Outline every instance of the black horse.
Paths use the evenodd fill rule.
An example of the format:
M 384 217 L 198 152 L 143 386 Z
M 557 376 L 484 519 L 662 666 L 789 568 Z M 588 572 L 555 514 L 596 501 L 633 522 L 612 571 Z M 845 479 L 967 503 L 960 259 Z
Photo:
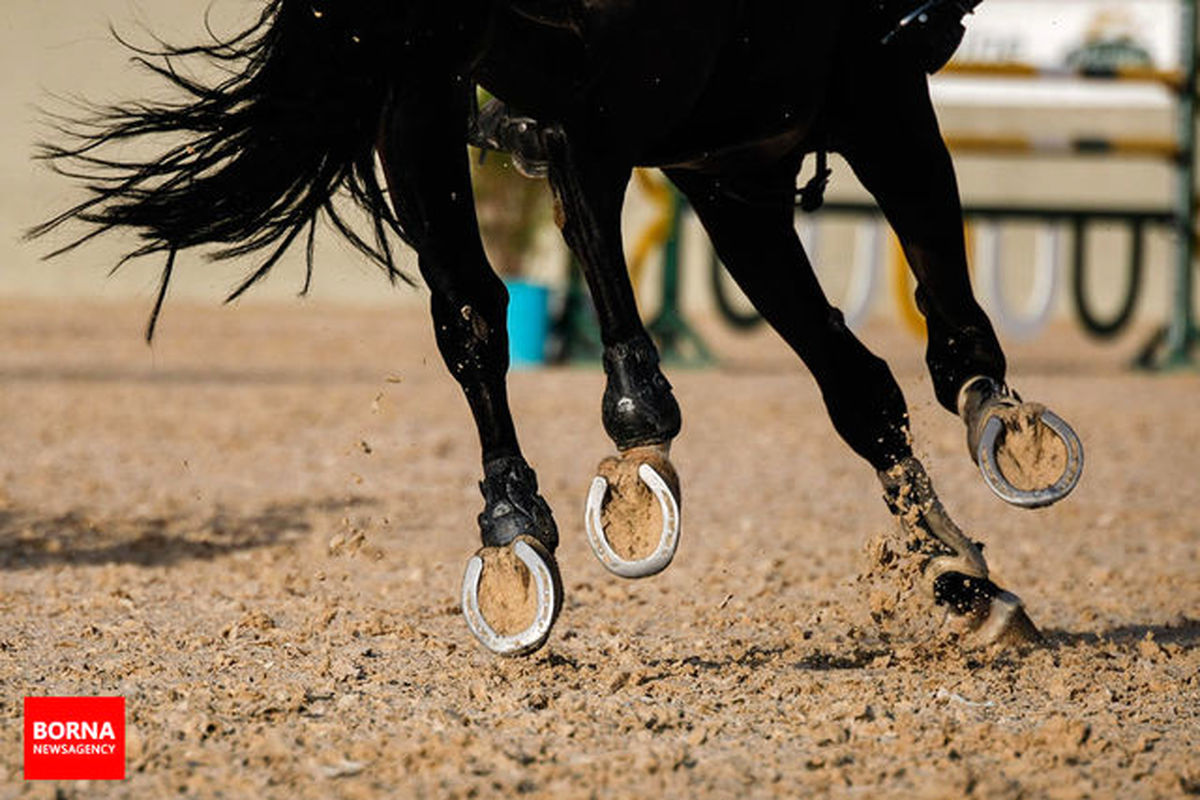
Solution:
M 322 217 L 396 279 L 390 235 L 415 247 L 431 300 L 438 347 L 467 398 L 482 444 L 484 510 L 478 518 L 484 547 L 468 564 L 462 608 L 474 635 L 498 654 L 528 653 L 545 642 L 562 602 L 555 523 L 520 448 L 506 397 L 506 291 L 487 263 L 475 216 L 466 144 L 469 138 L 513 151 L 519 164 L 548 173 L 564 237 L 582 265 L 601 323 L 607 379 L 601 418 L 620 456 L 603 462 L 588 501 L 587 529 L 597 554 L 616 574 L 638 578 L 666 567 L 679 535 L 679 487 L 667 457 L 681 414 L 638 314 L 623 255 L 619 221 L 626 186 L 635 165 L 660 167 L 689 200 L 738 285 L 814 373 L 837 433 L 880 474 L 888 505 L 920 548 L 927 588 L 978 642 L 1038 636 L 1017 598 L 991 582 L 981 551 L 948 517 L 911 449 L 905 401 L 886 364 L 861 345 L 823 294 L 793 227 L 797 179 L 807 153 L 839 152 L 874 196 L 899 236 L 918 283 L 917 302 L 929 325 L 927 359 L 938 401 L 966 422 L 970 452 L 997 493 L 1020 506 L 1046 505 L 1071 491 L 1083 465 L 1078 439 L 1060 419 L 1007 390 L 1002 350 L 969 285 L 956 178 L 929 99 L 926 74 L 944 64 L 962 36 L 961 19 L 979 0 L 795 0 L 780 3 L 747 0 L 270 0 L 256 25 L 234 38 L 196 47 L 141 51 L 141 61 L 180 90 L 180 102 L 99 109 L 87 122 L 63 123 L 73 141 L 45 147 L 42 157 L 88 186 L 87 199 L 31 232 L 38 236 L 72 219 L 89 227 L 63 251 L 115 226 L 139 230 L 144 242 L 130 257 L 164 252 L 168 259 L 147 335 L 151 335 L 179 250 L 205 245 L 219 259 L 266 249 L 269 254 L 231 297 L 250 287 L 303 234 L 311 261 L 316 219 Z M 176 68 L 191 56 L 223 68 L 222 79 L 210 84 Z M 368 212 L 370 230 L 355 226 L 333 201 L 340 192 Z M 157 158 L 121 158 L 128 140 L 161 140 Z M 653 520 L 649 533 L 629 525 L 630 507 Z M 479 85 L 504 102 L 478 111 Z M 1014 463 L 1031 456 L 1034 468 L 1020 481 Z M 811 206 L 825 175 L 803 192 Z M 377 156 L 386 177 L 386 191 L 376 176 Z

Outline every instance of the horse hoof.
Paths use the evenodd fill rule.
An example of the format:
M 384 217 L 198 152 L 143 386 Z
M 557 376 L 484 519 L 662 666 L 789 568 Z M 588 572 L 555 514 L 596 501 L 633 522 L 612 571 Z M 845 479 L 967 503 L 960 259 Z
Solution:
M 585 526 L 590 545 L 597 558 L 611 572 L 624 578 L 643 578 L 659 573 L 671 563 L 678 546 L 681 522 L 678 479 L 666 455 L 666 448 L 638 448 L 624 452 L 621 457 L 604 459 L 591 486 L 585 508 Z
M 930 566 L 930 572 L 939 573 L 933 582 L 933 595 L 936 603 L 947 607 L 958 628 L 963 642 L 972 647 L 1032 645 L 1042 643 L 1040 632 L 1026 613 L 1022 601 L 1016 595 L 1002 588 L 985 576 L 975 576 L 955 571 L 939 571 L 945 567 L 936 560 Z
M 468 626 L 475 637 L 491 651 L 503 656 L 519 656 L 533 652 L 545 643 L 561 608 L 562 600 L 561 578 L 554 557 L 532 536 L 520 536 L 506 547 L 483 547 L 468 562 L 462 588 L 462 609 Z
M 1054 413 L 1035 403 L 1005 404 L 987 414 L 978 445 L 976 459 L 985 482 L 996 495 L 1010 504 L 1026 508 L 1037 508 L 1050 505 L 1066 497 L 1078 484 L 1084 465 L 1083 449 L 1080 439 L 1070 426 Z
M 1020 598 L 1010 592 L 1002 590 L 991 599 L 986 615 L 969 636 L 969 640 L 979 646 L 1019 647 L 1044 644 L 1044 640 L 1041 633 L 1026 612 Z

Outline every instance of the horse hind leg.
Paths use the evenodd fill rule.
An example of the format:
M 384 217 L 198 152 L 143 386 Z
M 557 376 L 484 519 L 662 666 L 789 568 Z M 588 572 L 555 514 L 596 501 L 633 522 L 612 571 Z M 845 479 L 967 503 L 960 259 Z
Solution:
M 993 583 L 979 545 L 963 534 L 939 501 L 924 468 L 912 455 L 905 400 L 886 363 L 871 353 L 845 325 L 840 313 L 827 302 L 793 226 L 794 209 L 789 202 L 753 204 L 742 198 L 790 198 L 796 172 L 785 164 L 762 173 L 715 179 L 683 171 L 669 171 L 670 178 L 687 194 L 727 268 L 757 309 L 799 355 L 814 374 L 835 428 L 853 450 L 873 465 L 885 490 L 885 499 L 907 541 L 913 541 L 926 594 L 936 603 L 947 608 L 969 645 L 1038 640 L 1038 633 L 1016 596 Z M 735 194 L 725 191 L 732 181 Z
M 604 350 L 603 361 L 607 381 L 602 403 L 602 419 L 607 434 L 617 447 L 618 455 L 601 461 L 585 503 L 585 529 L 595 555 L 609 571 L 626 578 L 647 577 L 666 569 L 677 551 L 681 526 L 680 483 L 669 457 L 671 442 L 681 429 L 681 412 L 660 366 L 658 353 L 640 320 L 623 253 L 620 226 L 622 199 L 632 169 L 596 158 L 558 128 L 548 128 L 543 133 L 550 180 L 556 198 L 563 235 L 580 262 L 598 313 Z
M 982 545 L 969 539 L 954 522 L 940 502 L 921 462 L 910 456 L 878 474 L 885 491 L 885 501 L 898 520 L 902 531 L 926 561 L 921 568 L 926 591 L 938 605 L 946 607 L 961 624 L 967 639 L 983 644 L 1036 643 L 1041 641 L 1040 633 L 1025 611 L 1021 599 L 993 582 L 982 554 Z
M 873 194 L 900 239 L 909 264 L 917 279 L 917 305 L 927 320 L 928 340 L 926 358 L 938 403 L 961 417 L 967 428 L 968 449 L 992 492 L 1011 504 L 1033 509 L 1062 500 L 1077 485 L 1084 465 L 1080 439 L 1065 421 L 1036 403 L 1024 403 L 1005 384 L 1006 361 L 990 322 L 976 301 L 970 283 L 962 224 L 962 213 L 953 166 L 938 127 L 923 75 L 910 66 L 901 65 L 878 72 L 882 83 L 867 90 L 876 93 L 856 105 L 857 113 L 843 124 L 842 151 L 865 187 Z

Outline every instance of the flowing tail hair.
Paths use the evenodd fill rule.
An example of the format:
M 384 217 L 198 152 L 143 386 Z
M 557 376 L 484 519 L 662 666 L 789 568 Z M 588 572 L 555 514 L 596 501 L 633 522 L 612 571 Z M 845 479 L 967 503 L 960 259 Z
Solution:
M 395 65 L 386 58 L 396 41 L 396 3 L 379 0 L 271 0 L 255 24 L 233 38 L 221 39 L 210 31 L 212 44 L 179 48 L 160 41 L 156 51 L 135 48 L 135 61 L 183 92 L 181 102 L 88 108 L 87 119 L 57 118 L 56 129 L 67 138 L 67 144 L 41 143 L 36 156 L 61 174 L 84 182 L 88 198 L 28 231 L 27 238 L 39 237 L 71 221 L 83 223 L 89 230 L 46 257 L 58 256 L 114 228 L 136 228 L 143 242 L 113 266 L 113 272 L 132 258 L 158 253 L 168 254 L 145 336 L 151 341 L 179 250 L 208 245 L 210 259 L 228 259 L 267 249 L 268 255 L 226 298 L 230 302 L 260 281 L 307 228 L 305 294 L 311 283 L 316 222 L 322 216 L 359 251 L 381 267 L 392 281 L 412 282 L 398 270 L 388 237 L 390 232 L 409 244 L 405 210 L 389 206 L 376 174 L 375 151 L 383 114 L 389 102 Z M 347 194 L 371 219 L 371 233 L 359 234 L 333 204 L 337 194 Z M 177 71 L 177 61 L 200 58 L 221 69 L 223 78 L 212 85 Z M 156 157 L 139 160 L 112 154 L 133 142 L 157 141 L 168 136 Z

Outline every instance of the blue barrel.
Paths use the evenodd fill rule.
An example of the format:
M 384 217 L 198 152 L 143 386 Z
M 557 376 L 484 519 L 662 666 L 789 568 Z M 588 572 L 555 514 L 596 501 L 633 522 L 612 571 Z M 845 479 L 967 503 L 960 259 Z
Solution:
M 521 280 L 506 280 L 509 297 L 507 320 L 510 362 L 513 367 L 519 368 L 543 365 L 546 359 L 546 349 L 549 326 L 549 304 L 550 292 L 547 287 Z

